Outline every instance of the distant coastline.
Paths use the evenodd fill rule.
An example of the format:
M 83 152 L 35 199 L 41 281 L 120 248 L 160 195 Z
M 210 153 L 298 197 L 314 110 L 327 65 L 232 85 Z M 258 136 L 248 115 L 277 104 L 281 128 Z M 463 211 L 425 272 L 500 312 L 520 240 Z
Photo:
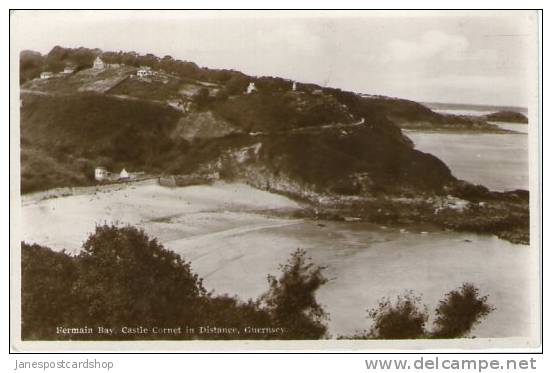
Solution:
M 488 105 L 472 104 L 450 103 L 426 102 L 419 102 L 433 110 L 468 110 L 485 112 L 490 111 L 490 112 L 507 111 L 515 111 L 525 115 L 529 114 L 528 113 L 528 109 L 524 107 L 514 106 L 502 106 Z

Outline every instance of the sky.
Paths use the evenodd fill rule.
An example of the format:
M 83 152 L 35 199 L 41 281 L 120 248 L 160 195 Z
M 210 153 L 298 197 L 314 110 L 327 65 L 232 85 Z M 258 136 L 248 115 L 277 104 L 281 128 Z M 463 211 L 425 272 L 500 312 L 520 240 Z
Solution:
M 53 46 L 99 48 L 105 51 L 135 51 L 143 54 L 152 53 L 160 57 L 168 55 L 206 67 L 233 69 L 255 76 L 275 76 L 368 94 L 379 94 L 425 102 L 441 102 L 520 106 L 527 107 L 536 89 L 537 33 L 536 13 L 529 11 L 341 11 L 250 12 L 236 11 L 157 11 L 17 11 L 11 15 L 12 55 L 29 48 L 46 54 Z

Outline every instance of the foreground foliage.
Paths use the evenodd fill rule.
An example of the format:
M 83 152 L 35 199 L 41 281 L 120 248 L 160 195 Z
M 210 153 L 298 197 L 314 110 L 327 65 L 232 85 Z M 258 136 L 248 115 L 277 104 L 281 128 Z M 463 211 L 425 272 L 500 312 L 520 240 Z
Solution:
M 446 294 L 435 310 L 436 317 L 433 322 L 434 326 L 432 330 L 427 329 L 429 314 L 427 306 L 423 304 L 420 296 L 414 295 L 412 291 L 408 292 L 398 297 L 394 303 L 388 298 L 382 299 L 376 308 L 368 310 L 368 318 L 373 321 L 372 327 L 367 331 L 348 337 L 341 338 L 364 339 L 409 339 L 432 338 L 456 338 L 467 337 L 474 327 L 493 311 L 494 307 L 488 303 L 488 296 L 479 296 L 479 290 L 473 284 L 465 283 L 460 287 Z
M 302 250 L 295 252 L 287 264 L 281 267 L 283 272 L 280 278 L 269 276 L 270 290 L 260 300 L 244 302 L 226 295 L 216 296 L 206 291 L 200 278 L 192 270 L 190 264 L 173 252 L 164 248 L 157 240 L 151 239 L 142 231 L 130 226 L 122 227 L 104 225 L 98 227 L 83 245 L 80 255 L 70 256 L 63 252 L 59 253 L 38 245 L 22 244 L 22 339 L 194 339 L 198 338 L 217 339 L 316 339 L 326 334 L 326 326 L 323 322 L 324 311 L 315 298 L 315 291 L 326 282 L 320 268 L 313 265 Z M 125 326 L 164 329 L 191 327 L 195 332 L 171 334 L 123 334 L 120 329 Z M 115 329 L 112 335 L 57 333 L 58 327 L 81 328 L 85 326 L 95 331 L 100 327 Z M 239 332 L 202 333 L 200 327 L 233 328 Z M 247 334 L 242 332 L 248 328 L 269 328 L 280 328 L 278 332 Z
M 87 239 L 78 255 L 73 256 L 38 245 L 22 244 L 22 302 L 22 340 L 57 340 L 208 339 L 313 339 L 328 338 L 326 321 L 330 318 L 316 298 L 317 291 L 329 281 L 323 274 L 324 268 L 314 264 L 303 249 L 295 251 L 284 265 L 280 265 L 280 276 L 268 275 L 268 290 L 256 300 L 245 301 L 226 295 L 214 295 L 206 290 L 200 277 L 192 271 L 190 264 L 139 229 L 129 226 L 101 225 Z M 460 288 L 447 293 L 436 309 L 435 329 L 427 331 L 428 312 L 421 299 L 410 292 L 398 297 L 395 302 L 385 299 L 367 314 L 373 322 L 370 330 L 362 334 L 345 338 L 374 339 L 453 338 L 466 336 L 476 324 L 485 318 L 494 308 L 488 304 L 487 296 L 480 296 L 477 288 L 470 284 L 465 284 Z M 60 328 L 87 329 L 90 333 L 72 333 L 60 332 Z M 150 332 L 123 332 L 125 327 L 129 329 L 147 328 Z M 110 333 L 98 333 L 101 328 L 114 331 Z M 154 328 L 168 332 L 151 332 Z

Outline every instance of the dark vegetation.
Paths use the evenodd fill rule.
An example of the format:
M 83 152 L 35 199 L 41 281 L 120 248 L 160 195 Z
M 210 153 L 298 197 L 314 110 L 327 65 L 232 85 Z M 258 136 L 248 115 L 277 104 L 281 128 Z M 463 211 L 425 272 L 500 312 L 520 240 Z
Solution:
M 427 307 L 421 306 L 421 298 L 415 296 L 411 293 L 407 293 L 401 297 L 398 297 L 394 304 L 388 299 L 381 300 L 377 308 L 368 311 L 368 316 L 374 322 L 368 336 L 372 338 L 389 339 L 415 339 L 425 336 L 425 326 L 428 319 Z
M 447 166 L 435 157 L 415 150 L 406 144 L 406 140 L 401 136 L 391 136 L 387 134 L 384 124 L 351 129 L 348 135 L 341 135 L 339 130 L 325 131 L 314 136 L 310 133 L 300 133 L 263 139 L 263 145 L 260 156 L 261 163 L 272 170 L 273 174 L 283 173 L 305 185 L 311 185 L 315 191 L 349 195 L 370 194 L 368 195 L 399 194 L 406 190 L 429 191 L 440 192 L 445 184 L 454 180 Z M 425 178 L 420 178 L 419 174 L 424 174 Z
M 479 290 L 472 284 L 464 283 L 461 287 L 446 294 L 435 310 L 434 328 L 430 331 L 427 327 L 429 315 L 427 306 L 423 305 L 420 297 L 408 292 L 400 296 L 393 302 L 388 298 L 382 299 L 376 308 L 368 310 L 368 317 L 373 323 L 369 330 L 347 338 L 358 339 L 408 339 L 431 338 L 456 338 L 467 337 L 474 327 L 493 311 L 494 307 L 488 304 L 488 296 L 479 296 Z
M 165 79 L 166 83 L 161 80 L 153 79 L 146 81 L 136 78 L 128 78 L 108 91 L 109 94 L 118 95 L 124 95 L 138 98 L 143 100 L 156 101 L 160 101 L 172 99 L 177 99 L 179 96 L 178 92 L 180 87 L 183 83 L 181 79 Z
M 80 339 L 255 339 L 317 339 L 326 335 L 325 312 L 315 299 L 315 293 L 326 281 L 321 268 L 312 264 L 303 251 L 297 250 L 282 267 L 281 277 L 268 276 L 268 291 L 257 300 L 242 301 L 229 295 L 216 296 L 205 289 L 200 278 L 192 270 L 190 264 L 173 252 L 165 249 L 156 239 L 150 239 L 144 232 L 132 227 L 98 226 L 85 243 L 77 256 L 70 256 L 63 252 L 59 253 L 38 245 L 22 244 L 22 339 L 27 340 Z M 121 327 L 137 325 L 146 327 L 173 328 L 178 326 L 195 328 L 195 332 L 187 334 L 122 334 Z M 56 333 L 58 327 L 89 327 L 94 329 L 94 334 L 66 335 Z M 207 326 L 238 328 L 242 333 L 203 334 L 198 329 Z M 244 327 L 281 327 L 283 332 L 251 334 L 244 333 Z M 116 329 L 117 335 L 97 335 L 96 328 L 100 326 Z
M 83 245 L 79 255 L 73 256 L 41 246 L 22 243 L 21 279 L 22 340 L 65 340 L 186 339 L 313 339 L 328 338 L 326 322 L 329 316 L 316 299 L 316 291 L 329 280 L 323 274 L 324 268 L 314 264 L 302 249 L 295 251 L 284 265 L 280 266 L 281 276 L 268 275 L 268 290 L 256 300 L 243 301 L 227 295 L 215 295 L 205 289 L 201 279 L 192 271 L 191 264 L 140 230 L 129 226 L 120 227 L 105 225 L 96 228 Z M 420 306 L 420 299 L 409 293 L 393 304 L 388 300 L 382 300 L 379 307 L 368 312 L 374 324 L 369 332 L 350 338 L 452 338 L 466 336 L 476 324 L 492 311 L 485 297 L 480 297 L 477 288 L 465 283 L 462 288 L 448 293 L 436 309 L 435 332 L 426 332 L 427 310 Z M 125 326 L 142 326 L 148 328 L 193 328 L 194 332 L 167 333 L 125 334 L 121 328 Z M 85 326 L 94 330 L 89 334 L 66 334 L 57 332 L 57 327 L 80 328 Z M 201 333 L 199 327 L 235 328 L 240 333 Z M 248 333 L 246 327 L 267 328 L 281 328 L 278 332 Z M 97 327 L 114 329 L 113 335 L 98 334 Z
M 248 132 L 268 132 L 272 133 L 307 127 L 321 126 L 334 123 L 348 123 L 353 121 L 350 115 L 332 96 L 318 96 L 307 94 L 300 94 L 293 92 L 282 93 L 278 91 L 262 91 L 255 94 L 238 96 L 231 100 L 227 100 L 214 106 L 213 111 L 221 117 Z
M 156 70 L 161 70 L 185 78 L 215 82 L 228 82 L 234 77 L 234 81 L 246 76 L 239 72 L 231 70 L 216 70 L 198 67 L 195 63 L 176 59 L 168 55 L 160 58 L 152 54 L 141 55 L 135 52 L 104 52 L 99 49 L 79 48 L 65 48 L 57 46 L 44 56 L 37 52 L 27 50 L 20 53 L 20 78 L 21 84 L 39 76 L 42 71 L 60 72 L 68 65 L 73 65 L 79 70 L 91 67 L 95 58 L 99 56 L 107 63 L 115 63 L 135 67 L 148 66 Z
M 21 189 L 23 193 L 55 187 L 88 184 L 93 183 L 93 171 L 95 166 L 102 165 L 117 171 L 124 167 L 149 171 L 156 170 L 176 153 L 185 145 L 170 137 L 179 117 L 176 111 L 168 107 L 146 101 L 121 100 L 106 96 L 93 94 L 78 94 L 70 96 L 29 95 L 23 95 L 24 105 L 21 112 L 21 136 L 22 178 Z
M 315 298 L 315 292 L 329 280 L 322 274 L 323 268 L 309 262 L 305 251 L 297 250 L 285 265 L 279 267 L 283 274 L 279 279 L 269 274 L 268 279 L 270 289 L 261 299 L 263 303 L 277 325 L 285 325 L 290 332 L 290 337 L 297 339 L 303 338 L 314 339 L 324 336 L 326 332 L 326 326 L 324 322 L 327 318 L 327 314 Z
M 479 296 L 479 290 L 471 284 L 463 284 L 461 288 L 450 292 L 446 294 L 444 299 L 440 301 L 439 305 L 435 311 L 436 317 L 435 324 L 437 328 L 433 332 L 433 336 L 441 338 L 453 338 L 459 336 L 465 336 L 472 330 L 473 326 L 477 324 L 490 313 L 495 309 L 487 303 L 488 296 Z

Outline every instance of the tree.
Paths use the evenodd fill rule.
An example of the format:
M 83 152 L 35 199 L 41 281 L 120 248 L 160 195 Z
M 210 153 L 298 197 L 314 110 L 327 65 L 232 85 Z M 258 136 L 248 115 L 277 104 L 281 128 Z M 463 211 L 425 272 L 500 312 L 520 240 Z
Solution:
M 43 68 L 44 62 L 44 57 L 40 53 L 27 50 L 25 50 L 20 53 L 20 84 L 28 80 L 35 78 L 39 76 Z
M 278 278 L 268 275 L 269 291 L 259 299 L 271 316 L 274 324 L 286 328 L 285 339 L 315 339 L 323 337 L 327 333 L 327 328 L 323 321 L 328 317 L 322 306 L 317 301 L 315 295 L 317 290 L 329 280 L 322 273 L 324 267 L 314 265 L 307 256 L 304 250 L 298 249 L 291 256 L 287 263 L 279 267 L 283 274 Z
M 229 95 L 236 95 L 243 94 L 245 91 L 249 83 L 249 79 L 244 75 L 240 75 L 236 74 L 236 75 L 229 79 L 226 84 L 225 88 Z
M 21 308 L 22 318 L 21 331 L 23 339 L 41 339 L 45 335 L 51 335 L 55 333 L 55 328 L 65 322 L 70 323 L 73 318 L 75 305 L 72 295 L 72 285 L 77 276 L 77 272 L 74 259 L 63 252 L 54 252 L 45 247 L 34 244 L 30 245 L 23 242 L 21 249 Z
M 396 301 L 393 305 L 388 298 L 382 299 L 377 307 L 368 311 L 369 316 L 374 322 L 371 328 L 368 336 L 372 338 L 385 339 L 410 339 L 421 338 L 426 335 L 425 329 L 425 325 L 428 319 L 427 307 L 421 304 L 421 297 L 415 296 L 412 292 L 408 292 L 401 296 L 398 296 Z
M 90 324 L 113 325 L 127 325 L 138 320 L 145 326 L 151 324 L 159 326 L 170 325 L 175 322 L 193 322 L 198 313 L 196 308 L 200 302 L 200 298 L 206 295 L 201 279 L 191 271 L 190 264 L 182 260 L 179 255 L 166 249 L 155 239 L 151 239 L 141 230 L 130 226 L 122 227 L 103 225 L 98 227 L 83 245 L 83 251 L 77 256 L 79 276 L 73 287 L 73 293 L 86 307 L 86 322 Z
M 202 108 L 209 104 L 210 100 L 210 94 L 208 89 L 204 87 L 202 87 L 193 97 L 193 102 L 200 108 Z
M 479 289 L 472 284 L 468 283 L 464 283 L 461 287 L 446 294 L 444 299 L 440 301 L 439 305 L 435 312 L 437 317 L 435 321 L 436 330 L 433 332 L 433 336 L 439 338 L 459 338 L 467 335 L 472 329 L 476 325 L 490 313 L 494 310 L 494 307 L 488 304 L 488 296 L 479 296 Z

